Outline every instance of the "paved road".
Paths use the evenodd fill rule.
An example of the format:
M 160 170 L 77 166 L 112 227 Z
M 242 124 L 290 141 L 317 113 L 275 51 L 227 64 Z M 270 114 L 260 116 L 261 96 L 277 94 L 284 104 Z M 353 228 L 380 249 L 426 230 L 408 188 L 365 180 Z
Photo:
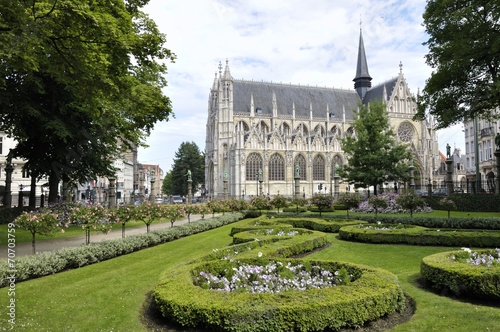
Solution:
M 36 249 L 37 253 L 68 247 L 80 246 L 85 244 L 85 234 L 63 238 L 45 240 L 36 242 Z M 110 234 L 92 232 L 90 240 L 93 243 L 111 239 L 122 238 L 122 233 L 121 226 L 118 226 L 109 233 Z M 15 257 L 18 257 L 26 255 L 31 255 L 32 251 L 31 241 L 26 243 L 20 243 L 15 245 Z M 128 236 L 144 233 L 146 233 L 146 226 L 143 225 L 125 229 L 125 235 Z M 150 231 L 154 230 L 168 228 L 171 226 L 171 222 L 164 222 L 150 225 Z M 6 259 L 8 254 L 7 244 L 0 246 L 0 259 Z M 189 221 L 186 217 L 185 219 L 175 221 L 174 227 L 185 224 Z M 190 219 L 192 223 L 201 219 L 201 215 L 193 215 Z M 206 215 L 205 218 L 211 218 L 211 215 Z

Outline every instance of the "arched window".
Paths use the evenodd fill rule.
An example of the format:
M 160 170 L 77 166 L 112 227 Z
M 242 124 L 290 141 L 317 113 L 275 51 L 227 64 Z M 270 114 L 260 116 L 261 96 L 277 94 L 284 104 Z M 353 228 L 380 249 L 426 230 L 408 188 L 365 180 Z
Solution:
M 251 153 L 248 157 L 246 161 L 246 180 L 258 180 L 258 174 L 259 170 L 262 170 L 262 158 L 259 154 L 255 153 Z
M 294 162 L 294 173 L 296 165 L 298 165 L 300 169 L 299 170 L 299 175 L 301 180 L 307 180 L 306 175 L 307 174 L 306 167 L 306 160 L 304 156 L 300 154 L 296 156 Z M 294 175 L 295 177 L 295 172 Z
M 270 157 L 269 162 L 269 171 L 268 175 L 269 181 L 284 181 L 284 158 L 280 154 L 276 153 Z
M 324 181 L 325 179 L 325 162 L 324 158 L 320 155 L 317 155 L 313 160 L 313 180 L 316 181 Z

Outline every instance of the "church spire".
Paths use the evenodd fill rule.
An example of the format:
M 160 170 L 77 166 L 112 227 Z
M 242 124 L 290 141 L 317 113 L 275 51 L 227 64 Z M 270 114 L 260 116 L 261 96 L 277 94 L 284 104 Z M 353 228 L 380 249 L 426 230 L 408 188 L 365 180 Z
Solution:
M 226 64 L 224 72 L 224 76 L 223 79 L 226 80 L 232 80 L 232 78 L 230 72 L 228 61 L 228 59 L 226 59 Z
M 371 86 L 371 81 L 372 79 L 369 74 L 365 51 L 364 46 L 361 27 L 360 29 L 360 36 L 359 41 L 358 54 L 356 74 L 355 78 L 353 80 L 355 83 L 354 87 L 362 101 L 367 91 Z

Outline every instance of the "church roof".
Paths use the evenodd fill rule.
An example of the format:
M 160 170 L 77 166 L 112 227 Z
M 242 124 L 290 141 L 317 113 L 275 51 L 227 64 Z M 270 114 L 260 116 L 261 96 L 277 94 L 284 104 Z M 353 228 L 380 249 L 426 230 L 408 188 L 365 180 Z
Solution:
M 304 86 L 289 85 L 272 83 L 247 81 L 234 80 L 233 85 L 233 110 L 236 112 L 246 112 L 250 113 L 251 101 L 251 97 L 253 94 L 254 107 L 262 109 L 262 114 L 273 115 L 273 91 L 276 96 L 277 113 L 280 115 L 292 115 L 293 111 L 293 107 L 295 107 L 295 115 L 300 117 L 309 116 L 311 107 L 313 112 L 313 117 L 322 117 L 326 118 L 327 106 L 330 113 L 334 113 L 334 119 L 342 119 L 344 108 L 346 119 L 353 119 L 352 110 L 356 109 L 360 100 L 356 91 Z
M 363 104 L 367 104 L 370 102 L 377 100 L 382 100 L 383 98 L 383 91 L 385 86 L 386 92 L 386 98 L 390 98 L 397 82 L 398 77 L 395 77 L 374 87 L 367 91 L 367 92 L 363 100 Z
M 360 35 L 358 49 L 358 55 L 356 73 L 356 77 L 355 75 L 354 81 L 357 81 L 359 79 L 366 79 L 371 80 L 370 73 L 369 75 L 367 61 L 363 41 L 362 32 L 360 29 Z

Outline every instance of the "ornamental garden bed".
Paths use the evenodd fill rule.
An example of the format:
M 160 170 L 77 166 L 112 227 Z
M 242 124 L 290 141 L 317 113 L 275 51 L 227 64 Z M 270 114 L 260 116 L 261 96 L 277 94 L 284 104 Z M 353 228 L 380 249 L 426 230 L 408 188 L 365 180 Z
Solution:
M 470 296 L 500 300 L 500 249 L 480 250 L 472 250 L 467 248 L 463 248 L 459 251 L 444 252 L 432 255 L 423 258 L 421 265 L 420 272 L 423 278 L 436 289 L 440 291 L 444 290 L 448 290 L 457 296 Z
M 405 299 L 397 278 L 389 271 L 345 262 L 298 259 L 286 259 L 295 255 L 307 252 L 323 246 L 327 243 L 327 234 L 320 232 L 288 227 L 282 228 L 284 219 L 266 219 L 261 217 L 264 227 L 258 218 L 250 220 L 231 232 L 236 242 L 251 239 L 252 241 L 214 250 L 187 264 L 168 269 L 161 276 L 153 294 L 156 305 L 165 319 L 183 326 L 225 331 L 300 331 L 337 330 L 342 327 L 357 328 L 369 322 L 403 309 Z M 272 228 L 269 220 L 279 221 Z M 257 233 L 262 239 L 256 240 Z M 250 230 L 252 224 L 255 228 Z
M 387 271 L 366 266 L 339 262 L 290 260 L 269 260 L 255 259 L 205 262 L 168 270 L 162 275 L 153 295 L 157 306 L 164 317 L 185 326 L 227 331 L 316 331 L 326 329 L 336 330 L 342 327 L 361 327 L 365 322 L 370 321 L 402 309 L 404 304 L 404 297 L 396 277 Z
M 369 225 L 362 224 L 355 226 L 347 226 L 340 229 L 339 233 L 339 237 L 344 240 L 374 243 L 406 244 L 415 245 L 452 246 L 491 247 L 500 247 L 500 231 L 496 230 L 472 229 L 435 229 L 412 225 L 401 224 L 397 225 L 393 224 L 371 224 Z

